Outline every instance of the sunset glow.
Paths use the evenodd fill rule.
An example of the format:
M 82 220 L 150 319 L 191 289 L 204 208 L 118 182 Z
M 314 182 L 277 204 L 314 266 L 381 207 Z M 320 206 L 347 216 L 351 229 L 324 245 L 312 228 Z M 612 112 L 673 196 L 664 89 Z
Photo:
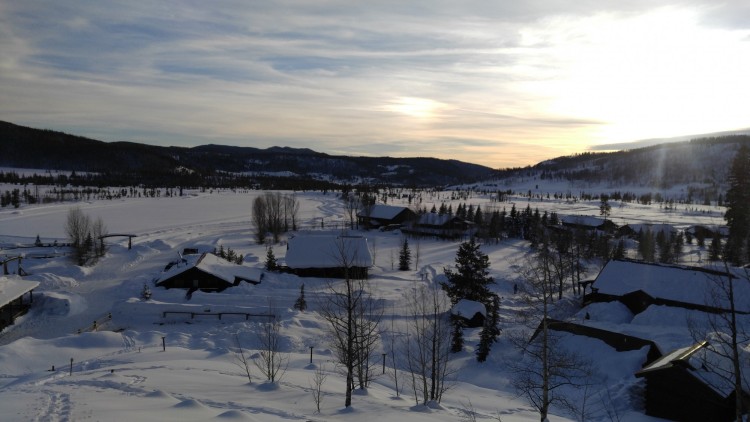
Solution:
M 0 119 L 25 126 L 57 130 L 105 141 L 131 141 L 159 145 L 193 146 L 211 143 L 265 148 L 272 146 L 304 147 L 331 154 L 449 157 L 494 167 L 523 166 L 558 156 L 641 140 L 750 129 L 746 104 L 750 94 L 750 6 L 741 1 L 657 1 L 643 2 L 583 1 L 565 5 L 549 0 L 526 2 L 373 2 L 363 6 L 347 2 L 285 3 L 138 4 L 110 2 L 44 2 L 33 0 L 0 4 Z

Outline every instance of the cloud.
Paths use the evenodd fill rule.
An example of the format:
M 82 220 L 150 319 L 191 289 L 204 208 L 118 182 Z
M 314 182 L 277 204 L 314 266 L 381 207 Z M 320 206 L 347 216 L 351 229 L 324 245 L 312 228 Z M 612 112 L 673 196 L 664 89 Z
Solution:
M 209 4 L 174 2 L 46 2 L 30 0 L 0 4 L 0 99 L 0 118 L 16 123 L 62 130 L 106 140 L 134 140 L 157 144 L 197 145 L 211 142 L 263 147 L 282 145 L 313 148 L 325 152 L 346 151 L 377 154 L 456 158 L 498 167 L 530 164 L 552 156 L 582 151 L 591 144 L 661 136 L 684 124 L 701 133 L 696 116 L 707 112 L 706 103 L 731 103 L 746 91 L 735 89 L 749 71 L 746 59 L 738 58 L 717 84 L 717 71 L 688 53 L 706 54 L 712 64 L 745 52 L 750 41 L 740 22 L 731 18 L 733 10 L 744 16 L 748 8 L 739 2 L 655 1 L 541 0 L 524 2 L 385 1 L 363 3 L 344 1 L 220 1 Z M 673 107 L 663 99 L 677 94 L 686 119 L 650 119 L 643 117 Z M 710 117 L 711 130 L 740 127 L 741 109 Z M 687 72 L 700 64 L 703 74 Z

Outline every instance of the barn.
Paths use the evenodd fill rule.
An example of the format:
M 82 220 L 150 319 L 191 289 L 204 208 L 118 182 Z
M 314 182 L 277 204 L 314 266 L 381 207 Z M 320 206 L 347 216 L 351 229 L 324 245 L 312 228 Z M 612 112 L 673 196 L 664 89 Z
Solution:
M 211 253 L 203 253 L 199 255 L 183 255 L 179 261 L 170 263 L 155 281 L 156 286 L 168 288 L 199 289 L 203 291 L 221 291 L 229 287 L 236 286 L 243 282 L 257 284 L 261 282 L 263 275 L 262 270 L 232 263 Z
M 378 204 L 371 207 L 366 208 L 360 211 L 357 215 L 358 220 L 360 224 L 366 227 L 371 227 L 375 228 L 406 224 L 416 218 L 416 214 L 407 207 L 399 206 L 393 206 L 382 204 Z
M 706 301 L 719 282 L 733 276 L 723 271 L 705 268 L 679 265 L 661 264 L 625 259 L 621 260 L 610 260 L 600 272 L 591 285 L 591 292 L 584 295 L 584 303 L 618 301 L 624 304 L 635 314 L 639 314 L 652 305 L 670 306 L 715 313 L 729 309 L 729 304 L 711 304 L 719 306 L 707 306 Z M 734 283 L 738 313 L 750 313 L 750 287 L 744 283 Z
M 403 230 L 404 232 L 422 236 L 433 236 L 441 238 L 457 239 L 473 235 L 476 231 L 475 224 L 453 215 L 430 213 L 426 213 L 421 215 L 410 228 Z
M 560 216 L 560 221 L 563 226 L 572 229 L 576 229 L 588 231 L 592 231 L 597 230 L 609 233 L 611 233 L 617 230 L 617 225 L 609 219 L 605 219 L 592 216 L 570 215 Z
M 635 374 L 636 377 L 644 379 L 646 384 L 645 399 L 645 410 L 647 415 L 688 422 L 721 421 L 730 421 L 734 419 L 735 396 L 732 386 L 719 381 L 714 373 L 706 369 L 705 359 L 701 355 L 707 353 L 708 343 L 704 341 L 697 344 L 675 350 L 650 364 Z
M 336 235 L 316 235 L 297 235 L 288 239 L 286 255 L 284 259 L 285 266 L 288 271 L 302 277 L 343 278 L 354 278 L 363 279 L 367 278 L 369 269 L 374 264 L 366 237 L 360 236 Z
M 39 286 L 39 282 L 21 279 L 20 277 L 0 277 L 0 331 L 8 326 L 13 324 L 16 318 L 26 313 L 30 307 L 33 301 L 33 290 Z

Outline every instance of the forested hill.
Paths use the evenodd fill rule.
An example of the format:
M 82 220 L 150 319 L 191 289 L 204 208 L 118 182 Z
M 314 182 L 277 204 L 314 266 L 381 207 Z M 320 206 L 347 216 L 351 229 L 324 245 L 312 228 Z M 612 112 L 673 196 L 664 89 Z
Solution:
M 541 180 L 566 180 L 580 185 L 597 184 L 609 187 L 642 187 L 656 189 L 667 189 L 680 186 L 719 191 L 726 187 L 727 175 L 730 165 L 739 146 L 743 144 L 750 144 L 750 135 L 731 135 L 727 136 L 695 139 L 690 141 L 664 144 L 642 148 L 608 153 L 585 153 L 548 160 L 531 167 L 500 170 L 498 174 L 501 179 L 510 179 L 520 177 L 535 177 Z
M 202 184 L 218 180 L 261 181 L 265 187 L 287 187 L 305 182 L 365 183 L 413 186 L 437 186 L 469 182 L 488 177 L 494 171 L 488 167 L 452 160 L 430 158 L 355 157 L 329 155 L 311 150 L 276 147 L 264 149 L 215 145 L 208 145 L 189 148 L 152 146 L 133 142 L 104 142 L 54 131 L 30 128 L 0 121 L 0 166 L 20 168 L 47 169 L 96 173 L 109 176 L 116 181 L 129 184 L 138 179 L 143 183 Z

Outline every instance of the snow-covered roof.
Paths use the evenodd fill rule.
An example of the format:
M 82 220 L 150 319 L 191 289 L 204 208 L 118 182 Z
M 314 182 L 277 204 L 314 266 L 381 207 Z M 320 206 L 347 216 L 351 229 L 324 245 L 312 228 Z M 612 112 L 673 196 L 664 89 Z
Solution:
M 195 267 L 206 273 L 210 274 L 231 284 L 238 278 L 245 280 L 260 281 L 263 270 L 233 263 L 211 253 L 204 253 L 199 255 L 184 255 L 182 261 L 163 272 L 157 281 L 157 283 L 164 281 Z
M 0 280 L 0 307 L 7 305 L 7 304 L 39 286 L 40 282 L 16 278 L 2 277 Z
M 364 210 L 360 211 L 359 216 L 366 216 L 370 218 L 390 220 L 393 219 L 405 210 L 409 209 L 402 206 L 394 206 L 382 204 L 377 204 L 372 207 L 368 213 Z
M 709 230 L 714 233 L 718 232 L 722 236 L 727 237 L 729 234 L 729 230 L 728 226 L 704 225 L 691 225 L 684 231 L 689 233 L 694 234 L 701 228 Z
M 308 268 L 337 268 L 346 266 L 353 267 L 371 267 L 373 262 L 366 238 L 361 236 L 312 235 L 298 235 L 289 239 L 285 262 L 288 267 L 297 269 Z
M 451 313 L 455 315 L 460 315 L 467 318 L 472 318 L 476 313 L 480 313 L 481 315 L 486 316 L 486 310 L 485 305 L 479 302 L 465 299 L 460 299 L 451 309 Z
M 677 231 L 673 225 L 667 224 L 656 224 L 641 223 L 637 224 L 628 224 L 623 227 L 627 227 L 631 229 L 636 233 L 641 231 L 645 232 L 650 231 L 653 233 L 657 233 L 661 232 L 665 234 L 673 233 Z
M 709 350 L 711 346 L 708 342 L 704 341 L 690 346 L 679 348 L 658 359 L 638 372 L 635 376 L 641 376 L 656 371 L 673 367 L 680 362 L 685 362 L 680 367 L 686 369 L 707 386 L 715 391 L 722 397 L 728 397 L 734 389 L 732 383 L 728 382 L 715 372 L 705 367 L 706 365 L 713 366 L 721 366 L 721 373 L 730 372 L 731 363 L 730 359 L 719 354 L 714 354 Z
M 605 219 L 592 216 L 570 215 L 565 215 L 560 217 L 560 221 L 564 224 L 578 225 L 579 226 L 596 227 L 601 226 L 606 221 Z
M 448 214 L 425 213 L 425 214 L 420 215 L 418 222 L 419 225 L 442 226 L 455 219 L 458 220 L 458 218 L 452 215 Z
M 625 260 L 611 260 L 603 268 L 592 285 L 601 294 L 620 296 L 640 290 L 652 297 L 690 304 L 728 309 L 729 305 L 720 299 L 718 304 L 710 301 L 712 292 L 718 288 L 721 282 L 727 280 L 727 274 L 721 272 L 698 267 L 659 264 Z M 734 283 L 734 291 L 737 310 L 746 312 L 750 312 L 750 283 Z

